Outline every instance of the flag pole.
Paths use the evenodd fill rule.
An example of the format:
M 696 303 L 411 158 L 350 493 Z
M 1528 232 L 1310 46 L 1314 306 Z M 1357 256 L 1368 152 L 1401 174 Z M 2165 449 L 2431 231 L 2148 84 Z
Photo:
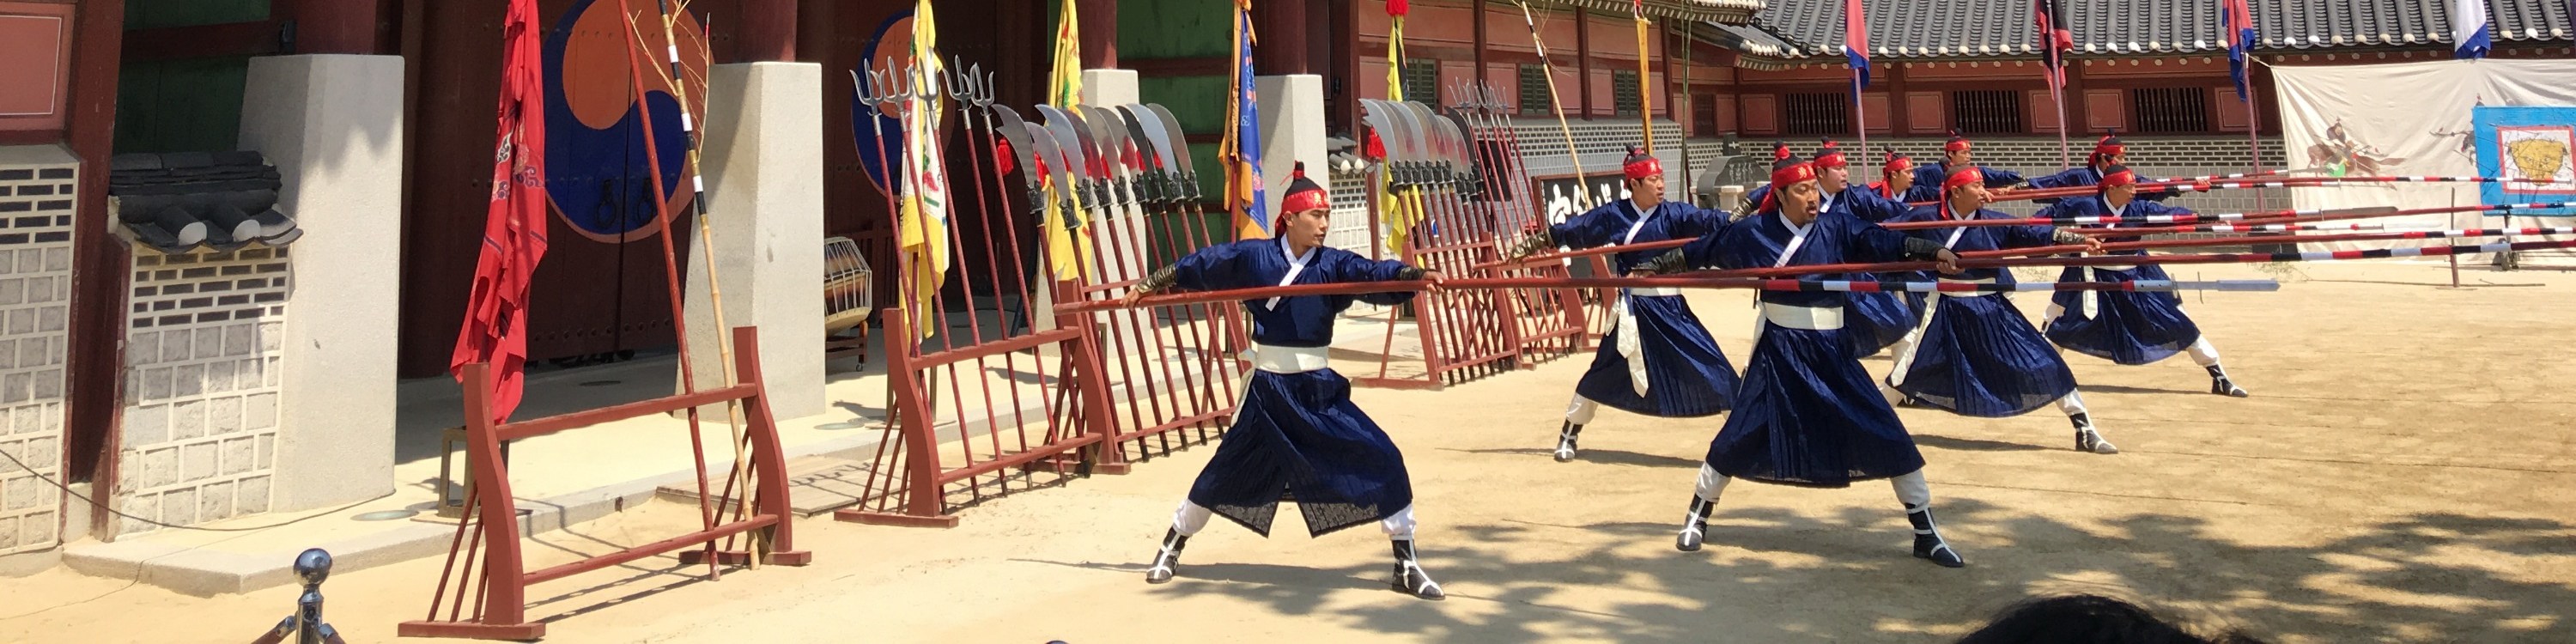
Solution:
M 2063 167 L 2070 168 L 2074 167 L 2072 163 L 2067 120 L 2063 97 L 2064 66 L 2067 62 L 2061 57 L 2057 57 L 2057 63 L 2048 74 L 2052 97 L 2056 112 L 2060 137 L 2061 159 Z
M 2245 103 L 2248 112 L 2249 156 L 2249 173 L 2261 173 L 2259 135 L 2261 122 L 2258 101 L 2254 99 L 2255 86 L 2251 79 L 2252 67 L 2250 63 L 2247 69 L 2245 90 L 2240 97 Z M 2256 210 L 2265 208 L 2263 192 L 2255 191 Z M 2252 64 L 2252 55 L 2249 51 L 2247 57 Z
M 1850 69 L 1853 92 L 1853 110 L 1860 149 L 1865 158 L 1868 150 L 1866 112 L 1863 103 L 1863 88 L 1860 77 L 1860 69 L 1856 67 Z

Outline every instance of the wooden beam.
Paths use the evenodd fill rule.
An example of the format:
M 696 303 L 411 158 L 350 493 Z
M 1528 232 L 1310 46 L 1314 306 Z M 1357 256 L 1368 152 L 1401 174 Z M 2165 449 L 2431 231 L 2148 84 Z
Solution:
M 272 17 L 294 25 L 294 54 L 386 54 L 392 35 L 389 30 L 397 25 L 393 19 L 399 17 L 399 11 L 375 0 L 273 0 Z
M 123 62 L 130 63 L 186 59 L 276 55 L 287 51 L 284 35 L 285 20 L 272 19 L 262 21 L 133 30 L 123 32 L 121 55 Z
M 1059 0 L 1063 2 L 1077 2 L 1076 10 L 1079 27 L 1081 64 L 1083 69 L 1108 69 L 1121 67 L 1117 50 L 1118 26 L 1118 0 Z M 1045 24 L 1054 25 L 1057 21 L 1051 18 L 1044 20 Z
M 107 205 L 108 160 L 112 154 L 125 4 L 114 0 L 85 1 L 75 22 L 71 109 L 66 122 L 67 140 L 73 152 L 83 160 L 73 242 L 73 283 L 67 353 L 64 457 L 68 481 L 93 481 L 91 535 L 113 542 L 109 501 L 115 497 L 120 446 L 126 302 L 131 266 L 127 247 L 109 231 L 113 216 Z
M 733 60 L 712 62 L 784 62 L 797 60 L 799 3 L 795 0 L 739 0 L 739 9 L 724 17 L 739 19 L 739 27 L 735 27 L 739 42 Z M 960 15 L 951 19 L 968 18 Z
M 1588 19 L 1589 10 L 1578 7 L 1573 10 L 1577 32 L 1577 58 L 1579 70 L 1578 79 L 1574 86 L 1580 97 L 1581 120 L 1588 120 L 1592 119 L 1593 103 L 1592 95 L 1590 91 L 1592 54 L 1590 46 Z

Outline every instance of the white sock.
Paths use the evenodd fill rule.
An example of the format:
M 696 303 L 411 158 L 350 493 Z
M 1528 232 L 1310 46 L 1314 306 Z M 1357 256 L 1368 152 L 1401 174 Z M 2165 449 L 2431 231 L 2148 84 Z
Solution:
M 1928 482 L 1922 470 L 1917 470 L 1891 479 L 1896 495 L 1909 511 L 1928 506 L 1931 499 Z
M 2078 391 L 2071 391 L 2057 401 L 2058 408 L 2065 414 L 2071 417 L 2078 414 L 2088 413 L 2088 409 L 2082 400 Z
M 1210 509 L 1185 500 L 1175 512 L 1173 519 L 1173 529 L 1183 536 L 1191 536 L 1202 530 L 1213 516 Z
M 1600 405 L 1596 402 L 1579 395 L 1574 396 L 1565 415 L 1565 420 L 1576 425 L 1586 425 L 1592 420 Z
M 2217 349 L 2204 335 L 2196 339 L 2187 351 L 2193 360 L 2199 365 L 2205 367 L 2217 366 L 2220 362 L 2220 357 Z
M 1695 492 L 1700 499 L 1713 502 L 1718 499 L 1723 490 L 1732 481 L 1731 477 L 1719 473 L 1707 464 L 1703 463 L 1698 475 L 1695 488 Z
M 1402 540 L 1413 540 L 1417 524 L 1412 506 L 1409 505 L 1390 516 L 1380 521 L 1382 531 L 1393 539 Z

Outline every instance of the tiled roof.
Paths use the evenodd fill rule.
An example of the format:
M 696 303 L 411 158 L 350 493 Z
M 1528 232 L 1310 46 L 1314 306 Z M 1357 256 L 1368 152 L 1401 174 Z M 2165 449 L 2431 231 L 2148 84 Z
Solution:
M 1763 8 L 1766 0 L 1644 0 L 1644 12 L 1651 17 L 1739 24 L 1749 20 L 1753 13 Z M 1534 5 L 1543 6 L 1576 7 L 1597 11 L 1624 14 L 1633 11 L 1631 0 L 1538 0 Z
M 1863 0 L 1870 24 L 1872 57 L 1902 59 L 2039 58 L 2030 2 L 1937 2 L 1926 0 Z M 2450 46 L 2448 4 L 2426 0 L 2249 0 L 2256 18 L 2260 49 L 2387 48 L 2446 48 Z M 2067 0 L 2068 12 L 2078 56 L 2109 56 L 2218 53 L 2226 51 L 2217 3 L 2192 0 Z M 1787 54 L 1745 53 L 1782 58 L 1837 55 L 1843 35 L 1840 0 L 1775 0 L 1754 17 L 1754 26 L 1792 45 Z M 2570 26 L 2568 3 L 2557 0 L 2488 0 L 2494 39 L 2500 43 L 2568 41 L 2576 28 Z
M 252 243 L 282 246 L 303 235 L 293 219 L 276 210 L 281 184 L 279 171 L 256 152 L 122 154 L 112 158 L 109 194 L 116 199 L 119 220 L 136 241 L 168 254 L 187 253 L 201 246 L 217 251 L 230 251 Z

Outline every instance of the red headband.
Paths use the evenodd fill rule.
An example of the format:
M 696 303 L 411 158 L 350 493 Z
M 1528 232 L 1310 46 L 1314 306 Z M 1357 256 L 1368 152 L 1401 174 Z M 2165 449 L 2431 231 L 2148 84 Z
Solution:
M 1821 168 L 1843 168 L 1848 167 L 1848 163 L 1843 153 L 1837 148 L 1827 148 L 1815 158 L 1814 164 Z
M 1891 177 L 1901 174 L 1908 173 L 1914 168 L 1910 158 L 1900 157 L 1888 159 L 1883 167 L 1883 174 Z
M 1975 166 L 1965 166 L 1952 172 L 1943 182 L 1942 189 L 1945 193 L 1955 188 L 1970 185 L 1982 185 L 1984 181 L 1981 171 Z
M 1776 168 L 1771 175 L 1770 190 L 1766 191 L 1762 202 L 1757 210 L 1762 211 L 1776 210 L 1779 195 L 1794 184 L 1817 180 L 1817 174 L 1812 163 L 1800 162 Z
M 1969 141 L 1963 138 L 1955 138 L 1948 141 L 1944 147 L 1944 151 L 1951 152 L 1967 151 L 1971 148 Z
M 1640 180 L 1650 177 L 1661 176 L 1662 172 L 1659 159 L 1654 157 L 1644 157 L 1625 163 L 1623 170 L 1625 177 L 1632 180 Z
M 1310 210 L 1330 208 L 1329 196 L 1324 190 L 1317 189 L 1290 193 L 1286 195 L 1283 201 L 1280 212 L 1283 217 L 1289 214 Z
M 2098 184 L 2105 192 L 2112 187 L 2134 185 L 2138 182 L 2133 171 L 2126 169 L 2104 175 Z

